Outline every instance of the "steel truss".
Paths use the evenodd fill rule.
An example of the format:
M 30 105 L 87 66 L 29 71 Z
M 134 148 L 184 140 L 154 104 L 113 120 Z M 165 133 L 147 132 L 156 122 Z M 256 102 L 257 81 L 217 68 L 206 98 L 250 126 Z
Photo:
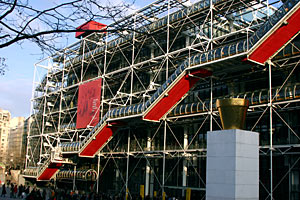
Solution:
M 39 167 L 48 159 L 52 151 L 63 142 L 80 142 L 84 140 L 93 127 L 89 126 L 83 129 L 76 129 L 77 100 L 79 85 L 102 77 L 101 105 L 98 109 L 101 117 L 114 108 L 146 102 L 157 89 L 161 86 L 187 57 L 191 66 L 193 55 L 211 50 L 241 40 L 246 40 L 248 45 L 250 36 L 282 5 L 282 1 L 239 1 L 235 0 L 225 1 L 201 1 L 190 6 L 189 1 L 159 0 L 126 17 L 108 26 L 106 33 L 95 33 L 62 50 L 56 54 L 36 64 L 33 84 L 31 114 L 33 119 L 28 140 L 26 167 Z M 299 158 L 299 125 L 291 119 L 293 110 L 299 111 L 300 94 L 299 89 L 299 39 L 296 37 L 264 66 L 242 61 L 246 54 L 245 52 L 199 65 L 214 71 L 213 76 L 202 80 L 182 101 L 175 105 L 172 112 L 158 123 L 143 122 L 132 119 L 125 120 L 127 126 L 120 129 L 98 154 L 97 190 L 109 189 L 113 193 L 133 197 L 137 192 L 136 184 L 145 186 L 145 194 L 154 195 L 154 191 L 161 195 L 177 191 L 184 195 L 186 189 L 191 188 L 205 200 L 205 176 L 206 132 L 220 129 L 219 115 L 214 105 L 216 98 L 233 97 L 249 98 L 251 104 L 248 115 L 247 129 L 260 132 L 261 138 L 261 158 L 269 162 L 264 168 L 270 169 L 259 182 L 264 191 L 260 195 L 266 199 L 275 199 L 277 190 L 286 178 L 296 176 Z M 289 160 L 288 169 L 282 177 L 273 166 L 273 159 L 281 156 Z M 276 136 L 278 128 L 287 127 L 288 141 L 281 141 Z M 198 9 L 196 13 L 191 11 L 184 16 L 175 20 L 175 13 L 188 8 Z M 116 173 L 116 180 L 112 180 L 115 188 L 106 188 L 102 181 L 110 179 L 111 173 Z M 255 85 L 253 89 L 249 87 L 255 77 L 261 85 Z M 292 184 L 289 180 L 289 198 L 293 200 Z M 192 104 L 202 105 L 201 109 L 193 111 Z M 137 177 L 138 172 L 144 173 L 145 177 Z M 279 79 L 281 72 L 286 79 Z M 292 87 L 291 95 L 286 95 Z M 79 159 L 74 157 L 75 163 Z M 108 31 L 117 29 L 120 31 Z

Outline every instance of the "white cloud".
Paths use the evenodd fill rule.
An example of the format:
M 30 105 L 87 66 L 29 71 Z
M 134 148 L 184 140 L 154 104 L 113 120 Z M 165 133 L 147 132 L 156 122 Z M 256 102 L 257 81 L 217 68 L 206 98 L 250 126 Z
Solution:
M 9 80 L 9 81 L 1 79 L 1 76 L 0 79 L 0 108 L 7 110 L 11 112 L 12 117 L 21 116 L 28 117 L 30 114 L 30 103 L 32 84 L 32 80 L 25 79 L 21 79 Z

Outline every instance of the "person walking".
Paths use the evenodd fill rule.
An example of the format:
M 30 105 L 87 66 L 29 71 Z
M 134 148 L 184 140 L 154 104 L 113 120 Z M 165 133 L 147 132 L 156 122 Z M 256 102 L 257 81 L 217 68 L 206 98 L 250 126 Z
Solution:
M 5 197 L 6 195 L 6 189 L 5 182 L 2 187 L 2 190 L 1 197 Z
M 16 183 L 14 186 L 13 193 L 14 198 L 18 197 L 17 196 L 18 191 L 18 187 Z
M 42 196 L 43 200 L 46 200 L 47 193 L 45 188 L 44 187 L 42 194 Z
M 30 191 L 30 187 L 29 184 L 25 190 L 25 196 L 27 197 L 29 195 Z M 25 186 L 24 185 L 24 187 L 25 187 Z
M 10 185 L 10 198 L 14 198 L 14 185 L 12 182 Z
M 19 185 L 18 190 L 18 198 L 21 198 L 23 191 L 23 185 L 21 185 L 23 184 Z

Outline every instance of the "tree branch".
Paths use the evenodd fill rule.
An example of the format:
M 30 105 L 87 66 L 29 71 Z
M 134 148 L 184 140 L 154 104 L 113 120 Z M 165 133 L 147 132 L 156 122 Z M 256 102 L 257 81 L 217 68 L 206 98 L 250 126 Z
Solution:
M 4 18 L 11 13 L 12 13 L 15 8 L 17 4 L 17 0 L 15 0 L 13 4 L 12 3 L 12 7 L 8 10 L 7 9 L 7 13 L 6 11 L 1 17 L 0 15 L 0 21 Z

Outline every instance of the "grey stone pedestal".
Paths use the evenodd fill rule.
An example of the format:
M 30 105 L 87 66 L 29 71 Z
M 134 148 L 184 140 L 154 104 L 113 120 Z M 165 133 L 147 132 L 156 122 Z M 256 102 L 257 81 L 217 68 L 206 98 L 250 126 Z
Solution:
M 259 200 L 259 137 L 258 133 L 236 129 L 226 130 L 208 132 L 207 139 L 207 162 L 206 185 L 206 200 Z

